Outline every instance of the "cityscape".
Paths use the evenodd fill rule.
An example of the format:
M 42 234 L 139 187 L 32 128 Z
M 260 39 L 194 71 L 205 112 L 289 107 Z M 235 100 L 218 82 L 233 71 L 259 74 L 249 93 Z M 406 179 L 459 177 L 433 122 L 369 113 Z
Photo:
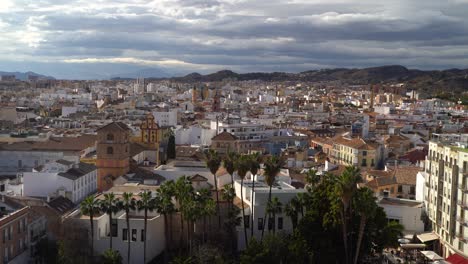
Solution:
M 468 56 L 466 1 L 416 3 L 393 0 L 383 4 L 366 1 L 215 1 L 155 1 L 133 0 L 111 1 L 7 1 L 0 3 L 0 169 L 0 260 L 4 263 L 129 264 L 133 263 L 196 264 L 405 263 L 468 264 Z

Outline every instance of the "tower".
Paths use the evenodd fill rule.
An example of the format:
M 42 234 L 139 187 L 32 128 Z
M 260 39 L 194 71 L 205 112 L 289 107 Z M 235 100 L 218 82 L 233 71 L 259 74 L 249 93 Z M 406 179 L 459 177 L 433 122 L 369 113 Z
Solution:
M 146 116 L 145 120 L 141 123 L 140 128 L 140 142 L 146 147 L 151 150 L 151 154 L 149 155 L 148 160 L 159 165 L 159 154 L 160 134 L 159 136 L 160 131 L 159 127 L 155 121 L 153 114 L 149 113 Z
M 197 100 L 197 90 L 195 85 L 192 89 L 192 103 L 195 104 L 196 104 Z
M 212 111 L 215 112 L 219 112 L 220 110 L 220 100 L 217 88 L 215 91 L 215 96 L 214 94 L 213 100 Z
M 128 126 L 120 122 L 113 122 L 102 127 L 97 130 L 97 140 L 96 144 L 97 154 L 97 159 L 96 163 L 98 170 L 98 180 L 97 185 L 98 191 L 103 191 L 107 190 L 113 186 L 113 180 L 120 176 L 126 174 L 129 170 L 130 143 L 129 139 L 130 133 Z

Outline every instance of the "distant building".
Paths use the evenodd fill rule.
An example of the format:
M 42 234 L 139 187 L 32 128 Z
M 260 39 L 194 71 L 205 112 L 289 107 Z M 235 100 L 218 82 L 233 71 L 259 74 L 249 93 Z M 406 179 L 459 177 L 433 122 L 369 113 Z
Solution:
M 1 81 L 15 81 L 16 79 L 15 75 L 1 75 L 0 78 Z
M 2 238 L 0 241 L 0 256 L 3 263 L 13 263 L 17 258 L 19 263 L 25 263 L 28 259 L 28 255 L 24 256 L 22 254 L 26 252 L 28 247 L 28 221 L 29 207 L 21 205 L 6 196 L 2 195 L 0 203 L 0 234 Z

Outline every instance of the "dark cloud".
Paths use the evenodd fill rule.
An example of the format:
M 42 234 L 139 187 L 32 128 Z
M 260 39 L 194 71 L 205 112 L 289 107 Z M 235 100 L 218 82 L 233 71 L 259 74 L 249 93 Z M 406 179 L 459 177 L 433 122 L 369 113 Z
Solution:
M 415 68 L 430 69 L 468 67 L 468 18 L 464 11 L 468 10 L 467 1 L 455 0 L 443 3 L 437 0 L 416 1 L 394 0 L 384 2 L 335 0 L 326 1 L 310 0 L 274 0 L 268 1 L 222 0 L 164 0 L 146 1 L 142 0 L 114 1 L 76 0 L 21 1 L 7 0 L 7 9 L 0 8 L 0 60 L 6 65 L 22 65 L 20 61 L 33 66 L 42 61 L 47 62 L 42 69 L 58 69 L 53 65 L 68 65 L 64 69 L 84 69 L 101 64 L 118 66 L 105 66 L 106 73 L 127 68 L 130 73 L 139 67 L 165 67 L 168 71 L 187 72 L 197 71 L 204 72 L 227 68 L 239 71 L 299 71 L 323 67 L 362 67 L 389 64 L 401 64 Z M 77 71 L 84 78 L 91 77 L 87 71 Z M 58 77 L 65 76 L 62 69 Z

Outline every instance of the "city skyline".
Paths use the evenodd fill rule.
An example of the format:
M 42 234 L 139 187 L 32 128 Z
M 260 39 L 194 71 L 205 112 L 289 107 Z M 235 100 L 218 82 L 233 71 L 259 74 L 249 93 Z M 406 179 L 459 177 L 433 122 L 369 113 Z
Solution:
M 466 68 L 468 45 L 467 28 L 468 20 L 464 15 L 468 1 L 457 0 L 441 3 L 434 1 L 415 2 L 387 1 L 383 4 L 366 1 L 268 1 L 218 1 L 212 0 L 178 1 L 20 1 L 7 0 L 0 3 L 0 44 L 0 71 L 31 71 L 60 78 L 97 79 L 154 68 L 162 76 L 179 76 L 192 72 L 209 73 L 227 69 L 237 72 L 269 72 L 274 71 L 297 72 L 314 69 L 344 67 L 349 68 L 359 68 L 395 64 L 426 70 L 431 69 Z

